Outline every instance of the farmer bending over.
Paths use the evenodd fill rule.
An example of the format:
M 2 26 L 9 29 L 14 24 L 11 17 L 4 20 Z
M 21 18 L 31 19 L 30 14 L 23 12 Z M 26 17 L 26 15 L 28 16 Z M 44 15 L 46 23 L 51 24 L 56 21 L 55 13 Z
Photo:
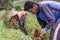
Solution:
M 54 25 L 55 22 L 56 24 L 56 22 L 60 17 L 60 3 L 59 2 L 51 1 L 44 1 L 36 3 L 31 1 L 26 1 L 25 5 L 24 6 L 24 10 L 27 11 L 32 12 L 30 13 L 35 14 L 38 20 L 39 24 L 43 25 L 42 26 L 41 33 L 43 33 L 44 34 L 48 29 Z M 53 38 L 51 38 L 52 34 L 51 36 L 50 34 L 50 40 L 53 40 Z M 60 37 L 58 38 L 59 40 L 60 38 Z
M 25 19 L 26 15 L 25 11 L 19 11 L 21 12 L 11 10 L 10 14 L 9 14 L 11 18 L 10 22 L 10 26 L 11 26 L 13 21 L 15 21 L 12 19 L 17 19 L 15 20 L 19 22 L 19 27 L 24 33 L 25 31 L 25 35 L 27 33 L 24 27 Z

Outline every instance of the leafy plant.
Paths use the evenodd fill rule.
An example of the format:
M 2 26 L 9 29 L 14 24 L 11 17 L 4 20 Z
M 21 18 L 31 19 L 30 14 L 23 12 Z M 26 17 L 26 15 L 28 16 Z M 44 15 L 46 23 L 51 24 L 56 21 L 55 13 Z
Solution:
M 15 10 L 20 11 L 22 10 L 20 6 L 16 6 L 15 9 Z
M 13 7 L 12 5 L 12 1 L 14 0 L 0 0 L 0 9 L 8 9 L 9 7 L 9 9 Z

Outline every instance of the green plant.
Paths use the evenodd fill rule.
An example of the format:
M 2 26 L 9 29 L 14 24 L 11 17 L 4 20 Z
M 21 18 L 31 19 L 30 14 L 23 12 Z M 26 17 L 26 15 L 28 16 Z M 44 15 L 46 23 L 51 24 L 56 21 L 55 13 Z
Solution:
M 1 8 L 4 9 L 10 9 L 14 6 L 12 6 L 12 1 L 14 0 L 0 0 L 0 10 Z
M 20 11 L 22 10 L 20 6 L 16 6 L 15 9 L 15 10 Z

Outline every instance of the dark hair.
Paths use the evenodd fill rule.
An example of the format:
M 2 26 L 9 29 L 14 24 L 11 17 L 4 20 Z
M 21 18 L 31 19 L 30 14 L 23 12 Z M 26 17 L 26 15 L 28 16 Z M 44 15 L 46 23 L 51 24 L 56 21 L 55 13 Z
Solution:
M 36 4 L 37 4 L 37 3 L 30 1 L 26 1 L 24 5 L 24 10 L 27 11 L 31 8 L 33 8 L 33 5 Z

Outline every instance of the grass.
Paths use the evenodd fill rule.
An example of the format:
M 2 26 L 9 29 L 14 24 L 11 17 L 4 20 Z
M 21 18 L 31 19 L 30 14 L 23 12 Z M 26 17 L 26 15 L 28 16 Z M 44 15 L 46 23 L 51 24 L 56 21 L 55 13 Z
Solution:
M 9 27 L 5 26 L 6 25 L 2 22 L 4 21 L 0 19 L 0 40 L 33 40 L 32 35 L 33 34 L 31 34 L 33 29 L 36 28 L 41 28 L 37 21 L 36 17 L 34 16 L 36 15 L 33 15 L 28 12 L 27 11 L 27 15 L 25 25 L 26 30 L 28 31 L 28 35 L 27 36 L 19 29 L 7 28 Z M 49 38 L 49 30 L 45 35 L 45 40 L 48 40 Z M 4 14 L 6 12 L 4 10 L 0 12 L 0 16 Z

